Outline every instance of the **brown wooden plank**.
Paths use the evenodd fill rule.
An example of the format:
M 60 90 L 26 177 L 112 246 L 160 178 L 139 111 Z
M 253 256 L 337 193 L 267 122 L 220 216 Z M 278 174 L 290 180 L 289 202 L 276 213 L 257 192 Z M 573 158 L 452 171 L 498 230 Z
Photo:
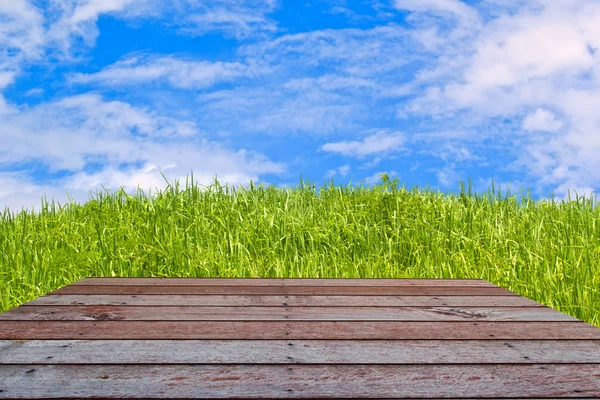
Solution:
M 161 296 L 151 295 L 46 295 L 38 298 L 22 306 L 47 305 L 109 305 L 154 306 L 305 306 L 351 307 L 356 306 L 382 307 L 401 306 L 409 307 L 426 306 L 433 306 L 460 307 L 476 305 L 482 307 L 543 307 L 543 305 L 534 301 L 521 296 L 482 296 L 475 298 L 468 296 L 326 296 L 296 296 L 224 295 L 165 295 Z
M 138 295 L 168 295 L 173 294 L 182 295 L 191 294 L 200 295 L 204 294 L 212 295 L 331 295 L 372 296 L 390 295 L 445 296 L 518 296 L 514 293 L 501 287 L 464 287 L 460 286 L 448 287 L 428 286 L 408 287 L 363 287 L 359 286 L 353 287 L 321 287 L 299 286 L 294 287 L 268 286 L 261 287 L 253 286 L 123 286 L 119 285 L 103 286 L 84 286 L 70 285 L 57 290 L 52 293 L 64 295 L 71 294 L 100 295 L 117 295 L 121 294 Z
M 471 364 L 484 363 L 488 364 L 503 363 L 600 363 L 600 340 L 507 340 L 456 340 L 450 341 L 428 340 L 401 340 L 379 341 L 353 340 L 337 341 L 319 340 L 315 341 L 265 340 L 27 340 L 23 341 L 1 340 L 0 345 L 0 364 L 151 364 L 155 363 L 174 364 L 217 364 L 221 363 L 240 364 Z
M 337 340 L 360 339 L 462 339 L 539 339 L 543 340 L 560 339 L 600 339 L 600 329 L 584 322 L 449 322 L 444 321 L 430 322 L 384 322 L 362 321 L 344 322 L 296 321 L 283 322 L 277 321 L 180 321 L 176 322 L 162 321 L 0 321 L 0 339 L 285 339 L 326 339 Z
M 274 307 L 183 307 L 173 306 L 169 307 L 159 306 L 150 308 L 141 306 L 26 306 L 13 309 L 0 315 L 0 320 L 70 320 L 74 321 L 109 320 L 142 321 L 223 320 L 241 321 L 250 320 L 280 320 L 349 321 L 475 321 L 578 321 L 578 319 L 547 307 L 500 307 L 496 308 L 466 307 L 381 307 L 377 308 L 365 307 Z
M 320 366 L 298 365 L 294 366 L 272 365 L 249 366 L 245 365 L 163 365 L 159 366 L 145 365 L 42 365 L 36 366 L 0 365 L 0 396 L 36 398 L 58 397 L 87 398 L 96 396 L 107 398 L 127 397 L 176 398 L 345 398 L 402 397 L 423 398 L 456 397 L 472 398 L 493 397 L 567 397 L 571 396 L 600 397 L 600 364 L 556 365 L 534 365 L 352 365 Z
M 331 286 L 337 287 L 342 286 L 361 286 L 365 287 L 378 286 L 437 286 L 496 287 L 496 285 L 481 279 L 426 279 L 404 278 L 395 279 L 377 278 L 367 278 L 363 279 L 357 278 L 240 278 L 136 278 L 126 277 L 120 278 L 98 277 L 80 279 L 71 285 L 101 286 L 99 285 L 146 286 L 231 286 L 237 285 L 246 286 L 314 286 L 318 287 Z

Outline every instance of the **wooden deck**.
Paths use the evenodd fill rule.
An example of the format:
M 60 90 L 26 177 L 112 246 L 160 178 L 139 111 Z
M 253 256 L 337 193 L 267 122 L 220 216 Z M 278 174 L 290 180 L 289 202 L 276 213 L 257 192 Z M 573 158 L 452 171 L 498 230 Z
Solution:
M 423 398 L 600 398 L 600 329 L 482 280 L 370 279 L 191 279 L 87 278 L 0 315 L 0 398 Z

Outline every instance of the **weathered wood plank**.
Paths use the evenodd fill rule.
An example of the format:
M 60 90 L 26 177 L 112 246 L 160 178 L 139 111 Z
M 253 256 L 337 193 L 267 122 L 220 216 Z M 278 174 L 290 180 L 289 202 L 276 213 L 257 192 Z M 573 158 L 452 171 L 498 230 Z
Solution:
M 328 278 L 205 278 L 128 278 L 95 277 L 82 279 L 71 284 L 75 285 L 98 286 L 105 285 L 140 286 L 232 286 L 236 285 L 247 286 L 308 286 L 317 287 L 332 286 L 336 287 L 345 286 L 361 286 L 365 287 L 378 286 L 389 286 L 393 287 L 402 286 L 441 286 L 446 287 L 450 286 L 481 287 L 496 287 L 496 285 L 481 279 L 411 279 L 359 278 L 344 278 L 340 279 Z
M 0 320 L 56 320 L 87 321 L 91 320 L 158 321 L 231 320 L 236 321 L 260 320 L 264 321 L 273 320 L 297 321 L 302 320 L 328 321 L 466 321 L 578 321 L 578 319 L 547 307 L 499 307 L 495 308 L 467 307 L 381 307 L 377 308 L 365 307 L 263 307 L 203 307 L 159 306 L 150 308 L 142 306 L 29 306 L 15 308 L 0 315 Z
M 361 339 L 463 339 L 538 339 L 542 340 L 561 339 L 600 339 L 600 329 L 584 322 L 449 322 L 444 321 L 430 322 L 382 322 L 364 321 L 344 322 L 296 321 L 283 322 L 277 321 L 180 321 L 176 322 L 160 321 L 0 321 L 0 339 L 285 339 L 325 339 L 338 340 Z
M 198 364 L 361 364 L 438 364 L 553 363 L 600 363 L 600 340 L 548 340 L 544 341 L 530 340 L 454 340 L 450 341 L 430 340 L 400 340 L 376 341 L 356 340 L 336 341 L 320 340 L 314 341 L 278 340 L 109 340 L 27 340 L 23 341 L 1 340 L 0 345 L 0 364 Z
M 103 305 L 158 306 L 307 306 L 351 307 L 356 306 L 380 307 L 403 306 L 407 307 L 426 306 L 432 306 L 461 307 L 474 305 L 474 298 L 469 296 L 340 296 L 284 296 L 270 295 L 266 296 L 254 295 L 179 295 L 174 294 L 161 296 L 151 295 L 52 295 L 42 296 L 21 306 L 48 305 Z M 527 298 L 520 296 L 481 296 L 476 298 L 476 305 L 482 307 L 543 307 L 543 305 Z
M 466 287 L 458 286 L 448 287 L 430 286 L 382 287 L 373 286 L 369 287 L 354 286 L 334 287 L 327 287 L 293 286 L 289 287 L 275 286 L 149 286 L 122 286 L 118 285 L 104 286 L 83 286 L 71 285 L 56 290 L 52 294 L 117 295 L 121 294 L 138 295 L 167 295 L 174 294 L 179 295 L 192 294 L 199 295 L 204 294 L 213 295 L 322 295 L 379 296 L 386 295 L 427 296 L 518 296 L 514 293 L 501 287 Z
M 190 279 L 90 278 L 0 315 L 0 397 L 93 397 L 114 398 L 124 396 L 163 398 L 265 397 L 276 398 L 348 397 L 352 398 L 529 397 L 600 397 L 600 329 L 592 326 L 499 287 L 479 280 L 378 280 Z
M 570 397 L 600 397 L 600 364 L 556 365 L 534 365 L 359 365 L 317 366 L 302 365 L 290 366 L 266 365 L 257 366 L 239 365 L 218 366 L 212 365 L 133 365 L 121 366 L 107 365 L 83 366 L 78 365 L 0 366 L 0 398 L 94 397 L 167 398 L 311 398 L 322 397 L 343 398 L 404 397 L 419 398 L 454 397 L 474 398 L 491 397 Z

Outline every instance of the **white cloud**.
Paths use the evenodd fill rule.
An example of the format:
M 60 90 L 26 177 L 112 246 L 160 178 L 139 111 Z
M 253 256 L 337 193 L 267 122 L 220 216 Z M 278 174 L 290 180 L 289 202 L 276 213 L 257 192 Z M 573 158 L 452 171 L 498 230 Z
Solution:
M 33 88 L 29 90 L 24 93 L 24 96 L 31 97 L 35 97 L 42 96 L 44 93 L 44 89 L 43 89 L 39 87 L 37 88 Z
M 238 55 L 247 65 L 268 66 L 273 73 L 263 75 L 257 82 L 244 81 L 233 89 L 204 94 L 198 97 L 198 107 L 202 114 L 201 126 L 227 130 L 232 132 L 241 131 L 275 134 L 300 133 L 311 135 L 328 135 L 351 131 L 364 131 L 367 122 L 389 117 L 390 109 L 373 107 L 372 103 L 390 94 L 385 91 L 412 74 L 411 68 L 404 68 L 415 59 L 422 59 L 423 52 L 414 48 L 414 40 L 406 29 L 397 25 L 391 24 L 370 29 L 332 29 L 283 35 L 273 39 L 248 43 L 239 48 Z
M 454 163 L 460 163 L 470 161 L 483 161 L 484 158 L 473 153 L 473 151 L 465 146 L 464 144 L 460 144 L 449 141 L 438 146 L 430 148 L 431 152 L 436 152 L 438 157 L 445 161 L 448 161 Z
M 523 129 L 530 131 L 534 131 L 537 130 L 542 131 L 555 132 L 559 130 L 563 125 L 563 123 L 555 118 L 554 114 L 546 110 L 542 109 L 538 109 L 535 113 L 530 114 L 524 119 L 523 124 Z
M 15 71 L 0 71 L 0 89 L 3 89 L 13 83 L 15 79 L 16 73 Z
M 196 89 L 208 87 L 219 82 L 230 81 L 240 77 L 249 76 L 254 76 L 268 72 L 267 68 L 251 67 L 238 62 L 213 62 L 178 59 L 170 56 L 162 57 L 130 57 L 105 68 L 99 72 L 90 74 L 74 74 L 71 78 L 71 82 L 83 84 L 94 83 L 112 86 L 125 86 L 141 84 L 164 83 L 176 88 L 187 89 Z
M 399 68 L 411 61 L 412 56 L 405 45 L 412 40 L 402 28 L 392 25 L 367 30 L 349 29 L 320 31 L 281 36 L 275 39 L 255 42 L 242 46 L 238 52 L 240 62 L 202 62 L 168 56 L 162 57 L 130 57 L 94 74 L 78 74 L 71 77 L 73 82 L 97 84 L 107 86 L 145 85 L 162 84 L 177 88 L 201 89 L 219 82 L 234 82 L 234 89 L 202 94 L 196 98 L 198 123 L 210 130 L 279 134 L 291 133 L 330 134 L 351 130 L 362 130 L 361 122 L 369 117 L 374 119 L 387 111 L 365 108 L 364 96 L 377 98 L 398 78 Z M 330 72 L 317 76 L 312 73 L 317 65 Z M 261 77 L 258 82 L 251 78 Z
M 213 0 L 209 2 L 201 0 L 50 0 L 52 5 L 49 15 L 51 23 L 46 37 L 66 53 L 71 50 L 76 38 L 82 39 L 88 47 L 94 43 L 99 33 L 96 23 L 99 16 L 108 14 L 123 19 L 155 17 L 160 20 L 166 20 L 169 25 L 177 27 L 184 35 L 200 35 L 213 31 L 221 31 L 236 37 L 243 38 L 261 32 L 271 32 L 277 29 L 276 24 L 266 16 L 277 8 L 277 1 L 269 0 Z
M 274 65 L 282 64 L 304 70 L 318 66 L 327 66 L 331 76 L 334 73 L 356 79 L 377 76 L 394 71 L 396 80 L 401 77 L 399 68 L 406 65 L 413 59 L 424 54 L 418 48 L 411 48 L 413 41 L 409 30 L 393 24 L 367 29 L 327 29 L 280 36 L 272 40 L 249 44 L 240 48 L 239 52 L 241 56 L 262 60 L 267 63 Z
M 272 32 L 277 29 L 276 24 L 265 16 L 277 8 L 279 2 L 272 0 L 216 0 L 208 2 L 200 0 L 49 0 L 43 4 L 26 0 L 0 1 L 0 48 L 17 49 L 29 59 L 40 59 L 46 51 L 63 60 L 73 60 L 73 53 L 94 45 L 99 33 L 96 20 L 103 15 L 110 15 L 120 19 L 155 18 L 160 21 L 179 28 L 183 35 L 200 35 L 212 31 L 220 31 L 242 38 L 261 32 Z M 1 54 L 0 56 L 0 73 L 4 67 Z M 34 5 L 39 4 L 39 8 Z
M 448 13 L 457 16 L 457 17 L 471 21 L 478 21 L 478 14 L 476 10 L 465 3 L 459 0 L 394 0 L 394 6 L 399 9 L 408 10 L 414 12 Z
M 181 89 L 204 89 L 221 82 L 243 82 L 233 89 L 201 94 L 181 114 L 194 114 L 194 122 L 166 117 L 121 101 L 106 101 L 97 96 L 76 96 L 29 108 L 7 103 L 0 93 L 0 129 L 3 133 L 0 162 L 42 161 L 53 172 L 64 168 L 75 174 L 60 183 L 61 187 L 84 188 L 86 182 L 151 182 L 157 169 L 197 162 L 196 156 L 212 160 L 211 169 L 239 179 L 281 170 L 281 166 L 262 159 L 254 174 L 245 170 L 253 156 L 234 152 L 202 139 L 198 126 L 209 132 L 333 134 L 352 131 L 366 131 L 374 122 L 394 115 L 377 101 L 404 97 L 399 116 L 422 118 L 429 132 L 412 136 L 411 144 L 424 144 L 449 164 L 438 178 L 447 185 L 455 180 L 454 163 L 482 160 L 474 146 L 485 141 L 487 150 L 516 159 L 509 167 L 528 172 L 531 182 L 540 182 L 562 191 L 569 186 L 587 189 L 600 186 L 600 139 L 598 135 L 600 98 L 600 3 L 587 0 L 482 0 L 475 6 L 456 0 L 389 1 L 398 10 L 410 10 L 409 27 L 391 24 L 370 29 L 328 29 L 269 38 L 278 28 L 268 15 L 279 6 L 277 1 L 125 0 L 51 0 L 43 12 L 26 0 L 0 2 L 0 90 L 13 83 L 26 63 L 44 63 L 73 52 L 78 45 L 92 45 L 97 37 L 97 18 L 106 14 L 123 19 L 152 16 L 168 18 L 161 22 L 190 36 L 219 31 L 245 40 L 249 35 L 267 40 L 245 41 L 232 62 L 210 62 L 166 56 L 129 57 L 94 74 L 74 74 L 71 81 L 83 84 L 98 84 L 98 88 L 158 84 Z M 385 131 L 357 140 L 331 140 L 321 150 L 362 158 L 373 156 L 372 166 L 389 153 L 401 150 L 408 144 L 402 134 Z M 80 171 L 94 156 L 107 165 L 95 174 Z M 118 164 L 134 160 L 143 165 L 127 171 Z M 211 156 L 216 153 L 236 167 L 232 169 Z M 165 155 L 154 161 L 151 150 Z M 178 166 L 168 170 L 177 175 L 182 173 Z M 512 120 L 513 125 L 500 125 L 501 120 Z M 243 80 L 261 75 L 260 81 Z M 195 147 L 210 149 L 205 154 Z
M 41 201 L 41 195 L 44 191 L 51 192 L 54 190 L 51 186 L 36 185 L 26 174 L 11 172 L 0 172 L 0 212 L 4 211 L 5 207 L 9 208 L 11 212 L 20 212 L 23 208 L 30 209 L 35 206 L 36 211 L 40 209 Z M 66 196 L 60 199 L 62 204 L 67 201 Z M 51 200 L 50 196 L 47 200 Z
M 0 90 L 13 83 L 16 77 L 19 74 L 24 62 L 39 59 L 42 54 L 42 46 L 44 38 L 43 21 L 43 17 L 39 10 L 28 1 L 24 0 L 17 1 L 0 1 Z M 3 101 L 0 95 L 0 103 Z
M 85 1 L 78 1 L 72 11 L 67 21 L 72 24 L 76 24 L 89 21 L 93 21 L 95 22 L 100 14 L 123 11 L 137 1 L 135 0 L 89 0 Z M 61 0 L 61 3 L 65 4 L 64 0 Z
M 454 165 L 449 165 L 442 169 L 436 171 L 436 176 L 437 174 L 439 184 L 443 187 L 452 187 L 458 184 L 461 178 L 460 174 L 458 174 L 454 168 Z
M 0 17 L 2 21 L 0 25 L 0 48 L 4 50 L 1 53 L 3 58 L 2 62 L 6 61 L 4 57 L 20 59 L 23 58 L 36 58 L 40 56 L 40 46 L 43 42 L 43 17 L 39 9 L 38 9 L 27 0 L 20 0 L 18 1 L 4 1 L 0 2 Z
M 360 106 L 337 94 L 323 90 L 319 87 L 308 87 L 303 89 L 291 88 L 282 89 L 275 84 L 265 87 L 249 87 L 239 86 L 231 90 L 223 90 L 202 95 L 198 97 L 202 112 L 199 123 L 203 126 L 226 130 L 279 135 L 301 132 L 312 135 L 320 135 L 331 134 L 343 129 L 351 129 L 356 128 L 354 120 L 361 112 Z
M 566 87 L 557 79 L 567 79 L 568 84 L 575 83 L 580 74 L 590 70 L 596 64 L 594 55 L 590 53 L 588 46 L 600 43 L 596 37 L 600 30 L 594 27 L 590 21 L 597 21 L 600 15 L 598 7 L 585 7 L 585 11 L 571 12 L 559 6 L 547 7 L 542 13 L 525 12 L 512 16 L 504 16 L 489 23 L 474 43 L 460 43 L 461 47 L 463 65 L 457 69 L 462 72 L 461 77 L 454 77 L 437 92 L 438 99 L 429 94 L 430 101 L 454 101 L 448 104 L 449 108 L 471 107 L 491 115 L 504 113 L 503 100 L 508 97 L 512 104 L 519 106 L 531 101 L 538 102 L 546 96 L 548 90 L 559 91 Z M 542 84 L 546 91 L 536 97 L 535 90 Z M 516 102 L 518 89 L 523 100 Z
M 348 174 L 350 170 L 350 166 L 347 164 L 337 168 L 337 170 L 340 175 L 340 176 L 344 177 Z
M 597 135 L 600 119 L 597 110 L 600 105 L 600 54 L 594 50 L 600 48 L 600 3 L 585 0 L 567 1 L 505 2 L 487 0 L 487 5 L 495 10 L 496 16 L 481 26 L 474 25 L 471 32 L 461 40 L 447 41 L 436 48 L 441 50 L 436 67 L 419 77 L 419 85 L 414 86 L 415 98 L 399 108 L 401 116 L 430 115 L 444 130 L 455 124 L 474 131 L 475 135 L 465 138 L 465 142 L 489 137 L 493 140 L 491 146 L 498 146 L 512 138 L 522 143 L 514 148 L 514 163 L 508 166 L 516 171 L 527 171 L 532 182 L 538 181 L 564 192 L 566 185 L 585 188 L 600 187 L 600 170 L 596 154 L 600 153 L 600 140 Z M 521 126 L 496 134 L 491 128 L 499 119 L 516 119 L 531 110 L 539 110 L 528 115 Z M 558 120 L 547 109 L 553 109 L 562 118 Z M 452 60 L 451 66 L 446 65 L 446 60 Z M 530 132 L 527 136 L 519 128 Z M 449 182 L 448 178 L 442 177 L 442 181 Z
M 189 136 L 193 137 L 199 133 L 194 123 L 160 116 L 118 101 L 105 102 L 97 95 L 81 95 L 67 98 L 21 111 L 15 110 L 0 120 L 0 129 L 3 133 L 3 139 L 0 145 L 0 163 L 15 163 L 32 160 L 44 161 L 54 170 L 77 170 L 85 165 L 87 156 L 95 154 L 110 154 L 115 161 L 124 162 L 137 154 L 147 144 L 135 143 L 146 139 L 153 140 L 164 140 Z
M 6 184 L 4 191 L 0 192 L 0 207 L 8 206 L 12 209 L 40 204 L 39 199 L 43 193 L 64 199 L 64 192 L 74 193 L 79 201 L 85 201 L 89 190 L 95 191 L 99 184 L 114 189 L 124 185 L 126 189 L 134 191 L 138 185 L 145 190 L 166 185 L 159 171 L 164 171 L 168 179 L 185 178 L 192 169 L 199 183 L 210 184 L 214 175 L 231 184 L 247 183 L 251 179 L 258 182 L 262 174 L 283 173 L 285 166 L 271 161 L 262 155 L 244 150 L 230 150 L 216 142 L 202 139 L 197 127 L 193 122 L 157 115 L 150 111 L 117 101 L 106 101 L 97 95 L 79 95 L 29 108 L 15 109 L 0 118 L 0 130 L 3 134 L 3 139 L 0 143 L 0 164 L 13 166 L 18 172 L 0 174 Z M 46 169 L 50 175 L 60 171 L 67 172 L 65 177 L 54 179 L 51 186 L 37 185 L 29 173 L 27 165 L 38 165 Z M 100 165 L 99 170 L 92 171 L 85 168 L 94 162 Z
M 246 0 L 242 1 L 234 0 L 219 0 L 208 3 L 202 1 L 198 2 L 194 1 L 189 1 L 198 9 L 187 18 L 187 22 L 183 30 L 184 33 L 202 34 L 208 31 L 220 30 L 225 32 L 230 33 L 239 38 L 244 38 L 258 32 L 272 32 L 277 30 L 277 24 L 265 16 L 276 8 L 276 1 L 252 0 Z
M 2 95 L 0 93 L 0 116 L 4 115 L 5 114 L 9 114 L 12 110 L 11 106 L 6 103 L 6 101 Z
M 127 16 L 142 15 L 151 9 L 148 5 L 155 2 L 149 2 L 142 0 L 51 0 L 46 11 L 48 28 L 46 34 L 46 42 L 49 47 L 58 48 L 62 53 L 62 57 L 69 58 L 73 46 L 80 38 L 87 47 L 93 45 L 99 33 L 96 23 L 99 17 L 104 14 L 111 14 L 117 16 Z
M 325 177 L 327 179 L 331 178 L 339 174 L 342 178 L 343 177 L 347 176 L 351 169 L 350 165 L 346 164 L 335 169 L 331 169 L 326 172 Z
M 493 36 L 479 44 L 477 54 L 465 74 L 471 90 L 483 90 L 491 88 L 520 84 L 530 80 L 544 78 L 563 72 L 571 75 L 589 69 L 594 63 L 594 58 L 588 50 L 586 36 L 573 21 L 564 20 L 560 14 L 551 13 L 543 18 L 535 16 L 526 16 L 514 20 L 510 27 L 505 28 L 500 25 L 497 29 L 497 36 Z
M 554 201 L 559 203 L 562 201 L 566 202 L 571 201 L 576 201 L 578 197 L 581 202 L 582 198 L 589 200 L 591 199 L 597 202 L 598 198 L 597 190 L 590 186 L 582 185 L 579 184 L 578 179 L 571 180 L 567 178 L 564 183 L 556 187 Z M 543 197 L 541 201 L 551 201 L 551 197 Z
M 346 141 L 327 143 L 320 148 L 323 150 L 329 152 L 339 153 L 343 155 L 354 157 L 362 157 L 374 154 L 395 152 L 400 150 L 405 139 L 403 133 L 395 132 L 380 131 L 372 135 L 366 137 L 361 141 Z
M 350 90 L 355 89 L 365 89 L 382 90 L 383 88 L 376 82 L 372 80 L 363 78 L 348 76 L 341 76 L 333 74 L 320 76 L 319 78 L 301 78 L 293 79 L 283 84 L 283 88 L 299 91 L 318 87 L 326 91 Z

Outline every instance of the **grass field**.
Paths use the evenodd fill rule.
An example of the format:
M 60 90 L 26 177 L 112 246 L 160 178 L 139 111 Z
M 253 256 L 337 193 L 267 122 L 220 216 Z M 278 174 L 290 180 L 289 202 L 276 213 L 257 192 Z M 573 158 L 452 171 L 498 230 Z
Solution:
M 600 327 L 600 209 L 591 199 L 579 198 L 575 201 L 551 203 L 495 193 L 494 188 L 485 195 L 476 195 L 464 189 L 457 196 L 416 189 L 409 190 L 384 177 L 381 183 L 373 187 L 342 187 L 329 183 L 319 188 L 312 184 L 302 184 L 290 190 L 252 185 L 246 189 L 223 186 L 217 182 L 205 188 L 186 180 L 185 189 L 177 183 L 154 195 L 98 192 L 84 205 L 71 204 L 61 207 L 44 202 L 41 211 L 4 212 L 0 226 L 0 311 L 4 311 L 86 276 L 223 277 L 293 277 L 482 278 Z

